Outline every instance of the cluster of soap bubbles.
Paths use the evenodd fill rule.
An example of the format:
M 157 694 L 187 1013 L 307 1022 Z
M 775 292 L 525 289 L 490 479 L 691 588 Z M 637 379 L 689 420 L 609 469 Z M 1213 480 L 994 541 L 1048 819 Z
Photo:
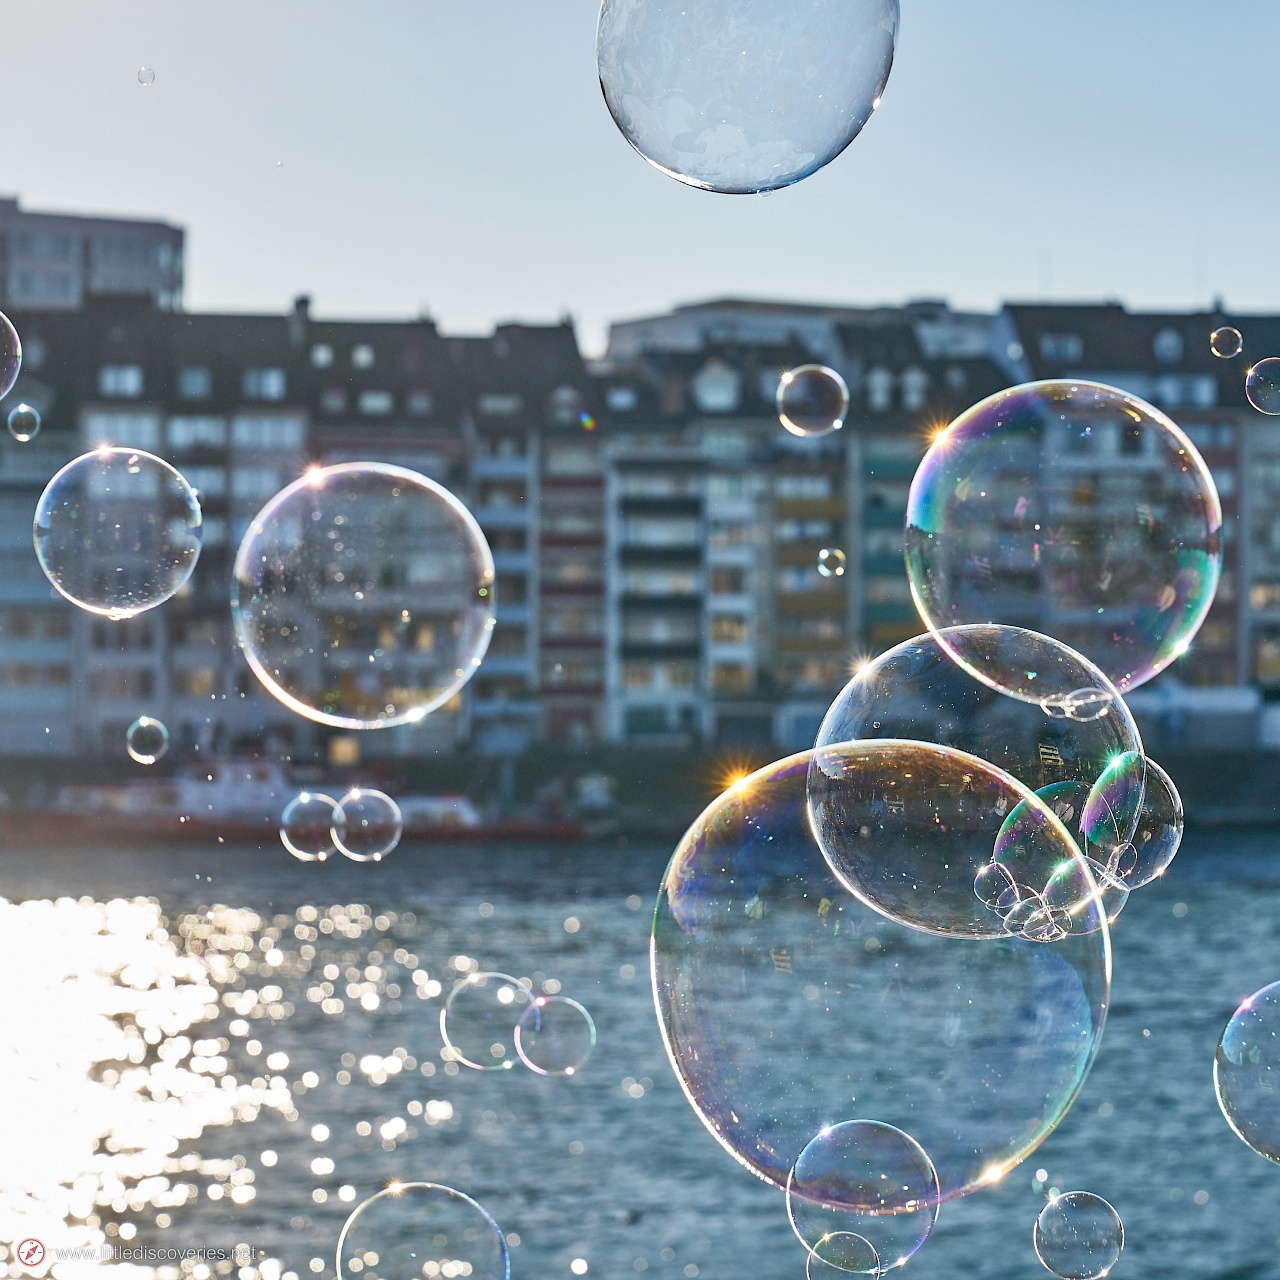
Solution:
M 1245 377 L 1245 390 L 1247 399 L 1254 409 L 1269 416 L 1280 416 L 1280 358 L 1269 356 L 1248 368 Z M 1223 359 L 1234 359 L 1244 351 L 1244 338 L 1239 330 L 1229 325 L 1214 329 L 1210 337 L 1210 348 L 1214 356 Z
M 475 971 L 456 983 L 440 1013 L 440 1028 L 445 1050 L 451 1060 L 474 1070 L 497 1071 L 513 1069 L 517 1059 L 533 1073 L 545 1076 L 574 1076 L 584 1067 L 596 1043 L 596 1026 L 588 1010 L 578 1001 L 556 994 L 535 995 L 529 982 L 502 973 Z
M 392 797 L 376 789 L 354 788 L 338 799 L 317 791 L 303 791 L 292 799 L 282 813 L 279 831 L 282 844 L 297 860 L 305 862 L 324 862 L 336 852 L 355 862 L 379 862 L 396 849 L 403 835 L 404 823 L 400 807 Z
M 969 409 L 937 439 L 912 482 L 906 539 L 908 580 L 929 632 L 864 663 L 828 709 L 812 750 L 768 766 L 728 790 L 695 823 L 675 851 L 660 891 L 653 933 L 654 992 L 667 1051 L 697 1114 L 739 1162 L 786 1193 L 791 1224 L 807 1248 L 809 1273 L 879 1274 L 903 1264 L 927 1239 L 941 1204 L 995 1182 L 1036 1148 L 1069 1110 L 1097 1051 L 1111 986 L 1110 929 L 1133 892 L 1160 876 L 1176 853 L 1183 834 L 1182 804 L 1172 780 L 1147 754 L 1123 693 L 1151 679 L 1186 650 L 1212 602 L 1221 564 L 1221 509 L 1209 471 L 1184 433 L 1157 409 L 1111 387 L 1076 381 L 1021 386 Z M 1035 1231 L 1043 1263 L 1067 1279 L 1103 1276 L 1119 1255 L 1123 1227 L 1106 1201 L 1079 1192 L 1052 1200 Z

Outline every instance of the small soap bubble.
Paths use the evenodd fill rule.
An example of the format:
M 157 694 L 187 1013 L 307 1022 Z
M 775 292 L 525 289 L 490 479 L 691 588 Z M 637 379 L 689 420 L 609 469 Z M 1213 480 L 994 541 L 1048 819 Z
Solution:
M 1280 1086 L 1280 983 L 1274 983 L 1257 992 L 1242 1003 L 1224 1029 L 1215 1055 L 1214 1080 L 1219 1105 L 1230 1127 L 1249 1147 L 1268 1160 L 1280 1163 L 1280 1114 L 1274 1101 Z
M 515 1032 L 533 998 L 527 988 L 511 975 L 493 972 L 475 972 L 456 983 L 440 1013 L 441 1033 L 448 1059 L 476 1070 L 510 1070 L 516 1063 Z
M 177 593 L 190 578 L 201 550 L 202 514 L 196 495 L 182 475 L 162 459 L 141 451 L 104 445 L 64 466 L 50 481 L 37 503 L 34 525 L 35 547 L 40 564 L 53 586 L 78 607 L 119 621 L 159 605 Z
M 780 423 L 793 435 L 804 438 L 822 437 L 842 428 L 849 408 L 849 391 L 844 379 L 834 370 L 820 365 L 804 365 L 788 371 L 781 376 L 776 394 L 776 407 Z
M 8 395 L 17 381 L 22 362 L 22 345 L 16 329 L 8 318 L 0 312 L 0 400 Z
M 941 1195 L 937 1173 L 926 1152 L 912 1137 L 890 1125 L 870 1120 L 855 1120 L 823 1128 L 803 1149 L 787 1181 L 787 1208 L 792 1227 L 804 1245 L 822 1261 L 843 1271 L 873 1273 L 901 1266 L 921 1248 L 936 1223 Z M 869 1257 L 859 1241 L 870 1243 L 875 1257 Z
M 1261 413 L 1271 416 L 1280 415 L 1280 358 L 1269 358 L 1261 361 L 1249 369 L 1246 378 L 1246 395 L 1251 405 Z
M 372 789 L 353 789 L 344 796 L 338 805 L 342 820 L 341 828 L 335 828 L 335 843 L 342 854 L 353 861 L 362 862 L 380 861 L 397 847 L 403 833 L 403 817 L 399 806 L 394 799 L 380 791 Z
M 1214 356 L 1223 359 L 1232 359 L 1241 354 L 1244 345 L 1242 335 L 1239 330 L 1229 326 L 1224 326 L 1213 331 L 1210 338 L 1210 348 Z
M 149 67 L 144 67 L 140 68 L 137 74 L 138 82 L 144 86 L 149 86 L 154 83 L 156 76 L 155 71 Z
M 170 736 L 167 728 L 160 720 L 147 716 L 141 716 L 131 724 L 126 733 L 126 751 L 135 762 L 145 765 L 153 765 L 166 754 L 169 746 Z
M 337 838 L 344 833 L 345 819 L 337 801 L 326 794 L 304 791 L 289 802 L 282 814 L 279 828 L 281 840 L 287 850 L 298 860 L 306 862 L 325 861 L 337 851 Z
M 43 423 L 38 409 L 24 402 L 14 407 L 8 414 L 7 424 L 10 435 L 16 440 L 22 443 L 30 442 L 39 432 Z
M 647 160 L 665 174 L 700 189 L 730 194 L 757 194 L 781 189 L 816 172 L 838 156 L 861 131 L 879 104 L 892 67 L 899 21 L 899 0 L 848 0 L 840 4 L 778 5 L 775 0 L 710 0 L 693 6 L 682 0 L 603 0 L 597 32 L 598 75 L 607 105 L 624 138 Z
M 1124 1246 L 1124 1229 L 1119 1215 L 1107 1201 L 1090 1192 L 1068 1192 L 1051 1198 L 1039 1215 L 1034 1230 L 1034 1244 L 1037 1255 L 1046 1269 L 1063 1280 L 1099 1280 L 1107 1275 L 1118 1261 Z
M 342 1228 L 337 1247 L 337 1280 L 403 1280 L 442 1277 L 464 1277 L 468 1280 L 510 1280 L 510 1261 L 507 1240 L 494 1218 L 476 1201 L 459 1190 L 433 1183 L 403 1183 L 396 1181 L 358 1206 Z
M 845 575 L 847 564 L 847 558 L 844 550 L 824 548 L 819 552 L 818 561 L 818 572 L 824 577 L 841 577 Z
M 520 1060 L 536 1074 L 572 1076 L 578 1073 L 588 1060 L 596 1042 L 596 1027 L 588 1010 L 578 1002 L 564 996 L 546 995 L 536 997 L 528 1004 L 514 1030 L 514 1044 Z
M 849 1232 L 835 1232 L 821 1240 L 819 1247 L 809 1251 L 806 1266 L 806 1280 L 834 1280 L 837 1275 L 859 1274 L 880 1277 L 883 1273 L 881 1261 L 874 1247 L 865 1238 Z

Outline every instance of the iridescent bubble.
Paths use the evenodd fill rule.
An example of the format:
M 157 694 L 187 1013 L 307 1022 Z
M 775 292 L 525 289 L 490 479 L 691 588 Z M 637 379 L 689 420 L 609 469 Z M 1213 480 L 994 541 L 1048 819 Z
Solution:
M 30 442 L 39 432 L 42 424 L 41 416 L 38 410 L 24 402 L 14 407 L 8 414 L 7 424 L 10 435 L 20 443 Z
M 691 7 L 682 0 L 603 0 L 597 35 L 598 72 L 606 103 L 620 131 L 643 157 L 665 174 L 700 189 L 731 194 L 752 194 L 778 190 L 811 175 L 837 157 L 860 132 L 879 103 L 893 63 L 899 17 L 898 0 L 855 0 L 837 5 L 819 4 L 779 5 L 770 0 L 717 0 Z
M 359 862 L 379 862 L 397 847 L 403 833 L 403 817 L 399 806 L 394 799 L 380 791 L 372 789 L 352 789 L 338 803 L 343 823 L 334 830 L 334 841 L 339 851 L 349 859 Z
M 197 496 L 181 474 L 160 458 L 137 450 L 104 446 L 67 464 L 50 480 L 37 505 L 34 524 L 35 547 L 42 569 L 57 590 L 79 608 L 115 619 L 128 618 L 159 605 L 177 593 L 190 578 L 201 550 L 202 516 Z
M 812 835 L 804 793 L 812 752 L 772 764 L 729 790 L 708 808 L 680 842 L 664 877 L 655 916 L 652 956 L 656 1003 L 666 1047 L 689 1100 L 713 1137 L 754 1174 L 781 1188 L 811 1138 L 851 1107 L 911 1135 L 932 1159 L 945 1201 L 995 1181 L 1034 1150 L 1066 1114 L 1097 1051 L 1111 982 L 1109 932 L 1070 935 L 1047 946 L 1015 936 L 975 944 L 898 925 L 850 896 L 832 874 Z
M 476 1070 L 510 1070 L 516 1063 L 515 1032 L 533 999 L 527 986 L 509 975 L 492 972 L 474 972 L 455 984 L 439 1017 L 442 1039 L 453 1060 Z
M 144 66 L 138 70 L 137 77 L 139 83 L 145 86 L 149 86 L 154 83 L 156 77 L 154 69 Z
M 476 1200 L 461 1192 L 440 1184 L 396 1181 L 358 1206 L 344 1225 L 337 1244 L 337 1280 L 432 1280 L 436 1277 L 465 1277 L 469 1280 L 510 1280 L 510 1259 L 505 1237 L 495 1220 Z
M 824 577 L 843 577 L 846 571 L 847 559 L 844 551 L 837 549 L 824 548 L 819 551 L 818 562 L 818 572 Z
M 1120 857 L 1120 850 L 1131 841 L 1137 827 L 1145 796 L 1146 758 L 1139 750 L 1118 752 L 1093 784 L 1081 810 L 1078 829 L 1082 849 L 1108 868 Z
M 0 312 L 0 399 L 8 395 L 16 383 L 22 364 L 22 346 L 18 333 L 9 318 Z
M 279 828 L 281 840 L 287 850 L 296 858 L 303 862 L 325 861 L 337 851 L 337 839 L 344 834 L 345 819 L 338 802 L 330 796 L 320 793 L 304 791 L 289 802 L 282 814 Z
M 1124 1230 L 1120 1217 L 1109 1203 L 1095 1194 L 1086 1192 L 1071 1192 L 1051 1198 L 1039 1215 L 1034 1230 L 1034 1243 L 1037 1255 L 1046 1269 L 1063 1280 L 1098 1280 L 1108 1274 L 1119 1258 L 1124 1246 Z
M 525 1008 L 514 1030 L 514 1044 L 520 1060 L 536 1074 L 572 1076 L 578 1073 L 588 1060 L 596 1042 L 596 1027 L 588 1010 L 577 1001 L 558 995 L 544 995 L 533 998 Z
M 833 1280 L 838 1275 L 851 1273 L 878 1276 L 883 1274 L 880 1259 L 871 1243 L 864 1238 L 848 1232 L 835 1232 L 824 1240 L 824 1252 L 838 1259 L 837 1263 L 826 1262 L 815 1249 L 809 1251 L 806 1266 L 806 1280 Z
M 790 434 L 804 438 L 818 438 L 842 429 L 849 407 L 850 399 L 847 385 L 839 373 L 824 366 L 806 365 L 787 371 L 781 376 L 776 395 L 776 407 L 780 422 Z
M 854 1120 L 823 1128 L 802 1151 L 787 1180 L 787 1209 L 793 1230 L 813 1255 L 839 1270 L 877 1274 L 901 1266 L 923 1246 L 936 1222 L 941 1195 L 936 1169 L 919 1143 L 893 1126 L 870 1120 Z M 868 1256 L 864 1244 L 870 1243 L 875 1257 Z
M 268 691 L 295 712 L 321 723 L 349 729 L 369 729 L 416 723 L 454 697 L 480 666 L 494 626 L 494 566 L 488 544 L 471 514 L 451 493 L 427 478 L 404 468 L 376 463 L 352 463 L 312 470 L 275 496 L 253 520 L 237 554 L 231 595 L 237 636 L 251 666 Z
M 907 567 L 914 601 L 932 632 L 965 623 L 1009 622 L 1054 635 L 1093 661 L 1122 693 L 1143 684 L 1187 651 L 1214 598 L 1221 568 L 1222 511 L 1210 472 L 1185 433 L 1161 411 L 1119 390 L 1083 380 L 1031 383 L 993 396 L 965 412 L 939 436 L 920 465 L 910 490 L 906 531 Z M 1010 673 L 973 664 L 974 674 L 995 684 Z M 1015 670 L 1013 693 L 1031 694 Z
M 1272 416 L 1280 415 L 1280 358 L 1269 358 L 1261 361 L 1249 369 L 1246 376 L 1246 395 L 1251 405 L 1261 413 Z
M 1184 831 L 1184 810 L 1180 795 L 1170 776 L 1149 756 L 1145 761 L 1144 791 L 1136 825 L 1130 842 L 1116 847 L 1108 868 L 1131 889 L 1141 888 L 1163 875 L 1178 852 Z
M 1275 1100 L 1280 1087 L 1280 983 L 1274 983 L 1257 992 L 1242 1003 L 1224 1029 L 1215 1055 L 1214 1080 L 1219 1105 L 1230 1127 L 1243 1142 L 1266 1159 L 1280 1164 L 1280 1113 Z
M 142 716 L 135 720 L 126 731 L 126 749 L 128 754 L 135 762 L 145 765 L 153 765 L 166 754 L 169 746 L 170 736 L 167 728 L 160 720 L 147 716 Z
M 1081 856 L 1070 836 L 1048 807 L 1014 778 L 977 757 L 951 748 L 917 742 L 888 739 L 824 744 L 814 749 L 808 783 L 812 828 L 824 855 L 843 886 L 867 905 L 900 924 L 952 937 L 999 938 L 1004 931 L 1001 920 L 976 899 L 974 886 L 980 870 L 995 857 L 1011 870 L 1017 883 L 1040 891 L 1065 863 L 1081 881 L 1081 899 L 1089 895 Z
M 1210 338 L 1210 347 L 1213 355 L 1222 359 L 1231 359 L 1240 355 L 1243 349 L 1243 337 L 1239 330 L 1232 327 L 1226 326 L 1214 330 Z

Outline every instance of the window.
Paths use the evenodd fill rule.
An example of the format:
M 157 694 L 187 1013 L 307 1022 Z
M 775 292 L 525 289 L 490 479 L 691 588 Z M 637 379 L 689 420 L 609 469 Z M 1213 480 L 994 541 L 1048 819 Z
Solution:
M 699 409 L 704 413 L 728 413 L 737 409 L 741 398 L 741 376 L 723 360 L 713 359 L 705 364 L 692 380 L 692 390 Z
M 697 519 L 663 518 L 631 518 L 623 521 L 623 539 L 628 545 L 651 547 L 696 546 L 700 538 L 701 525 Z
M 739 501 L 751 498 L 754 493 L 752 478 L 741 474 L 714 474 L 708 478 L 706 492 L 709 500 L 728 501 Z
M 407 412 L 412 416 L 423 417 L 430 416 L 433 411 L 434 405 L 433 395 L 428 391 L 423 389 L 417 389 L 409 392 L 406 401 Z
M 176 417 L 169 420 L 167 431 L 169 446 L 173 451 L 183 451 L 196 448 L 221 448 L 225 446 L 227 435 L 225 419 L 213 417 Z
M 1250 592 L 1250 603 L 1252 608 L 1256 610 L 1273 609 L 1280 609 L 1280 582 L 1260 582 L 1253 585 Z
M 756 539 L 755 527 L 744 523 L 735 522 L 731 523 L 715 522 L 710 525 L 708 536 L 708 547 L 720 549 L 753 545 Z
M 360 393 L 358 401 L 358 407 L 360 412 L 367 415 L 386 415 L 391 413 L 394 407 L 394 400 L 391 392 L 380 390 L 367 390 Z
M 1041 335 L 1039 342 L 1040 352 L 1043 359 L 1059 363 L 1071 363 L 1083 359 L 1084 343 L 1080 335 L 1072 333 L 1057 334 L 1046 333 Z
M 351 354 L 351 362 L 354 367 L 360 369 L 371 369 L 375 363 L 375 353 L 373 347 L 368 344 L 359 344 L 353 347 Z
M 331 367 L 334 361 L 334 351 L 332 346 L 326 343 L 317 343 L 311 348 L 310 357 L 312 366 L 319 369 Z
M 743 594 L 746 590 L 746 571 L 740 568 L 720 567 L 710 569 L 709 578 L 710 593 L 714 595 L 734 595 Z
M 606 404 L 611 411 L 623 413 L 634 411 L 638 404 L 638 397 L 634 388 L 627 386 L 618 386 L 609 388 L 606 394 Z
M 488 416 L 510 416 L 519 413 L 523 407 L 522 397 L 516 394 L 498 393 L 489 393 L 480 396 L 477 404 L 478 412 Z
M 723 694 L 748 694 L 752 688 L 752 677 L 751 670 L 747 665 L 738 663 L 715 663 L 712 669 L 712 686 L 715 692 Z
M 181 398 L 189 400 L 199 400 L 209 398 L 212 388 L 212 378 L 210 369 L 201 367 L 190 367 L 179 370 L 179 394 Z
M 694 596 L 699 589 L 699 574 L 692 570 L 630 569 L 624 573 L 624 591 L 629 594 L 648 597 L 679 596 Z
M 714 642 L 738 644 L 746 643 L 750 637 L 746 618 L 737 615 L 719 614 L 713 616 L 711 623 L 711 637 Z
M 622 669 L 622 678 L 624 687 L 630 690 L 647 689 L 652 688 L 656 682 L 656 670 L 653 663 L 625 662 Z
M 870 529 L 864 532 L 864 552 L 869 557 L 903 557 L 905 550 L 903 530 L 896 528 Z
M 666 474 L 640 472 L 625 475 L 621 482 L 623 497 L 656 498 L 695 497 L 699 494 L 699 483 L 695 478 Z
M 285 371 L 279 368 L 266 368 L 264 369 L 245 369 L 242 378 L 242 390 L 246 400 L 279 401 L 285 398 L 287 383 Z
M 780 542 L 833 541 L 837 535 L 837 523 L 831 520 L 782 520 L 776 526 L 776 540 Z
M 881 412 L 889 410 L 892 404 L 893 376 L 889 370 L 881 367 L 871 369 L 867 376 L 867 398 L 869 407 L 874 411 Z
M 1182 337 L 1175 329 L 1165 328 L 1157 333 L 1153 341 L 1153 353 L 1157 361 L 1166 364 L 1176 364 L 1182 360 L 1184 351 L 1184 343 Z
M 902 376 L 903 407 L 910 411 L 917 411 L 923 408 L 926 402 L 929 385 L 928 375 L 920 368 L 910 368 Z
M 304 442 L 304 423 L 300 418 L 286 417 L 263 417 L 241 416 L 233 420 L 232 439 L 235 446 L 242 449 L 277 450 L 287 451 L 300 449 Z
M 86 414 L 83 424 L 84 441 L 90 446 L 105 444 L 126 447 L 153 450 L 160 446 L 160 418 L 152 414 L 124 413 L 94 413 Z
M 904 575 L 902 578 L 870 578 L 866 586 L 866 598 L 869 603 L 877 604 L 888 603 L 910 603 L 912 598 L 909 583 Z
M 225 496 L 227 489 L 227 478 L 225 469 L 218 467 L 197 466 L 185 468 L 183 473 L 191 487 L 197 490 L 202 498 L 219 497 Z
M 342 388 L 330 387 L 323 391 L 320 398 L 320 405 L 322 412 L 330 414 L 337 414 L 345 411 L 347 402 L 346 393 Z
M 231 492 L 233 497 L 243 499 L 264 500 L 274 495 L 281 487 L 279 472 L 273 468 L 245 467 L 233 470 L 231 482 Z
M 142 395 L 144 387 L 143 369 L 137 365 L 107 365 L 99 370 L 98 389 L 102 396 L 116 398 L 138 398 Z
M 174 694 L 178 696 L 209 697 L 214 694 L 216 683 L 216 670 L 211 667 L 200 667 L 188 669 L 176 669 L 172 676 Z
M 784 500 L 825 500 L 830 498 L 832 493 L 832 482 L 829 476 L 791 475 L 779 477 L 775 482 L 775 493 L 778 498 Z
M 599 582 L 602 577 L 602 567 L 598 561 L 581 557 L 566 558 L 546 556 L 543 567 L 544 579 L 547 583 L 563 585 L 583 585 Z

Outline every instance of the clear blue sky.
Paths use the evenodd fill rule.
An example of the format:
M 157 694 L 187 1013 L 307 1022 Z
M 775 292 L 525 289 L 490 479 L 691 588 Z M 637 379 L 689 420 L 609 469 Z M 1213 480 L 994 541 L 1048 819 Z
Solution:
M 158 215 L 189 228 L 188 307 L 282 310 L 297 292 L 311 292 L 320 315 L 406 315 L 425 307 L 450 331 L 482 331 L 498 320 L 576 316 L 585 343 L 597 348 L 608 320 L 726 293 L 862 303 L 932 296 L 983 308 L 1007 297 L 1119 298 L 1138 306 L 1201 306 L 1219 292 L 1237 309 L 1280 308 L 1280 254 L 1275 253 L 1280 170 L 1273 162 L 1279 110 L 1273 53 L 1280 41 L 1278 0 L 903 0 L 899 58 L 880 113 L 841 159 L 811 180 L 766 199 L 716 196 L 684 188 L 649 168 L 616 133 L 594 79 L 595 0 L 0 0 L 6 128 L 0 146 L 0 192 L 19 194 L 28 206 Z M 135 76 L 144 63 L 157 73 L 148 89 Z

